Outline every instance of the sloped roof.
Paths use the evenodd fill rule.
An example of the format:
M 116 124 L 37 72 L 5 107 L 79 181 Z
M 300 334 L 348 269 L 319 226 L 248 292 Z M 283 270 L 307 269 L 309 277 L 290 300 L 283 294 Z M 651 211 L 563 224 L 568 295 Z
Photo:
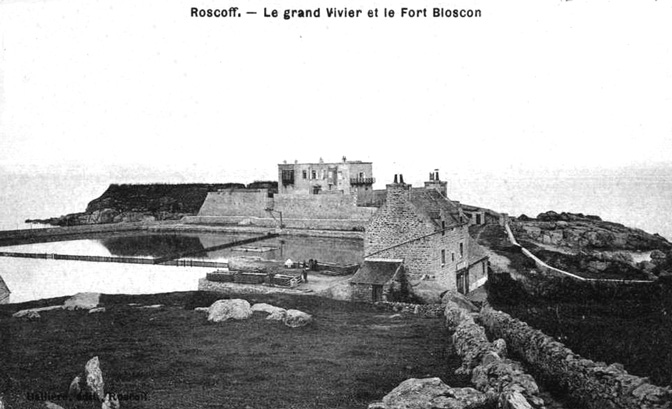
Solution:
M 7 296 L 9 296 L 10 292 L 9 288 L 7 286 L 1 276 L 0 277 L 0 300 L 4 299 Z
M 396 273 L 403 263 L 399 261 L 373 261 L 365 260 L 361 267 L 351 279 L 350 282 L 354 284 L 365 284 L 382 285 L 391 280 L 395 273 Z
M 469 257 L 468 261 L 469 265 L 471 265 L 479 261 L 487 256 L 487 254 L 483 247 L 478 244 L 474 239 L 470 237 L 468 241 L 468 253 Z
M 443 195 L 438 191 L 434 189 L 420 188 L 412 188 L 410 198 L 411 202 L 417 210 L 432 219 L 437 226 L 441 227 L 441 212 L 447 215 L 446 226 L 459 225 L 464 223 L 460 215 L 460 209 L 458 205 Z

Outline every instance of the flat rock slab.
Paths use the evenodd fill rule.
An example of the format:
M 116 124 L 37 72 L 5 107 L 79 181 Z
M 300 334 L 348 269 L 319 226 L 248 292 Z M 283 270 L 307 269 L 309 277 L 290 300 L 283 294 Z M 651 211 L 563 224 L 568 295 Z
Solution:
M 55 305 L 57 306 L 52 306 L 36 308 L 21 310 L 17 312 L 12 315 L 13 317 L 18 318 L 26 317 L 30 315 L 35 315 L 32 313 L 37 313 L 38 317 L 40 312 L 61 309 L 65 308 L 61 305 Z
M 435 377 L 433 378 L 417 379 L 413 378 L 404 381 L 387 395 L 382 400 L 369 408 L 384 409 L 470 409 L 485 408 L 488 402 L 485 394 L 472 388 L 453 388 L 445 384 L 440 378 Z
M 252 305 L 251 310 L 254 312 L 264 312 L 269 314 L 280 313 L 285 312 L 286 310 L 280 307 L 275 306 L 265 303 L 259 303 Z
M 86 293 L 77 293 L 72 297 L 66 300 L 63 307 L 68 310 L 72 310 L 83 309 L 89 310 L 98 306 L 100 297 L 100 293 L 84 292 Z

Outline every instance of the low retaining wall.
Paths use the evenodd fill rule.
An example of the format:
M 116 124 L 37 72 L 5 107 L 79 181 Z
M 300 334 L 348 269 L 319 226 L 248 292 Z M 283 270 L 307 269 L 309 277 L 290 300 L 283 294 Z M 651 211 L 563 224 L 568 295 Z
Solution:
M 260 294 L 281 293 L 299 295 L 314 295 L 314 292 L 310 291 L 283 288 L 258 284 L 244 284 L 220 282 L 216 282 L 210 281 L 202 277 L 198 282 L 198 291 L 211 291 L 226 294 Z
M 416 314 L 428 317 L 441 317 L 444 313 L 444 305 L 440 304 L 419 304 L 395 302 L 380 301 L 375 303 L 376 306 L 386 309 L 390 311 Z
M 346 238 L 363 239 L 364 232 L 360 231 L 330 230 L 319 230 L 293 229 L 289 228 L 278 230 L 275 226 L 271 228 L 258 226 L 223 225 L 194 224 L 192 217 L 186 217 L 182 220 L 192 220 L 192 222 L 185 224 L 178 224 L 151 226 L 147 230 L 151 232 L 172 232 L 179 233 L 192 232 L 215 233 L 227 232 L 242 233 L 265 233 L 270 231 L 275 232 L 279 231 L 281 235 L 300 236 L 338 238 Z
M 486 306 L 481 310 L 480 319 L 483 324 L 492 335 L 504 339 L 510 349 L 518 355 L 543 377 L 566 392 L 569 397 L 577 403 L 591 409 L 616 408 L 666 409 L 672 408 L 672 390 L 649 384 L 648 379 L 628 374 L 620 364 L 608 365 L 583 358 L 575 354 L 561 343 L 509 315 Z
M 331 219 L 325 218 L 321 219 L 303 218 L 287 218 L 283 217 L 282 221 L 285 228 L 304 229 L 331 230 L 363 230 L 368 223 L 368 219 Z M 251 226 L 274 228 L 280 227 L 280 222 L 279 218 L 267 218 L 240 216 L 187 216 L 182 219 L 182 222 L 188 224 L 217 224 Z

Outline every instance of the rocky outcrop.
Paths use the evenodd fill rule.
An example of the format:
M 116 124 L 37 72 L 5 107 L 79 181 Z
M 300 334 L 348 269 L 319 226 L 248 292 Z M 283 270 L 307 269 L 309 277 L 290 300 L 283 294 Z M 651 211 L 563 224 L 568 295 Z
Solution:
M 138 222 L 160 220 L 178 220 L 185 216 L 197 214 L 209 192 L 214 192 L 221 189 L 238 188 L 246 188 L 244 184 L 234 183 L 206 184 L 202 183 L 190 183 L 186 184 L 111 184 L 101 196 L 91 201 L 84 212 L 68 214 L 63 216 L 39 220 L 26 220 L 26 222 L 66 226 L 128 222 Z M 266 183 L 268 188 L 277 192 L 277 182 L 256 182 L 249 185 L 256 189 L 258 185 Z
M 621 250 L 636 251 L 643 251 L 657 249 L 663 250 L 672 248 L 672 244 L 660 235 L 647 233 L 639 229 L 629 228 L 621 224 L 604 221 L 596 216 L 568 213 L 558 213 L 551 211 L 537 215 L 536 219 L 519 217 L 511 225 L 515 236 L 520 240 L 529 240 L 534 242 L 577 250 L 617 251 Z
M 405 380 L 383 398 L 381 402 L 374 403 L 369 405 L 369 409 L 478 409 L 487 407 L 487 398 L 484 394 L 472 388 L 453 388 L 444 383 L 439 377 L 418 379 L 413 378 Z
M 486 306 L 481 312 L 480 319 L 490 333 L 506 340 L 510 349 L 545 378 L 551 380 L 554 385 L 567 393 L 568 397 L 584 407 L 593 409 L 610 408 L 666 409 L 672 408 L 672 389 L 649 384 L 648 379 L 628 374 L 620 364 L 609 365 L 594 362 L 575 354 L 561 343 L 520 321 L 512 318 L 509 315 Z
M 248 301 L 241 299 L 233 299 L 229 300 L 218 300 L 209 307 L 208 314 L 208 321 L 213 322 L 219 322 L 226 321 L 230 319 L 241 320 L 251 317 L 253 313 Z
M 293 309 L 288 309 L 283 319 L 283 323 L 287 326 L 292 328 L 296 328 L 305 326 L 311 323 L 313 319 L 311 315 L 301 311 Z

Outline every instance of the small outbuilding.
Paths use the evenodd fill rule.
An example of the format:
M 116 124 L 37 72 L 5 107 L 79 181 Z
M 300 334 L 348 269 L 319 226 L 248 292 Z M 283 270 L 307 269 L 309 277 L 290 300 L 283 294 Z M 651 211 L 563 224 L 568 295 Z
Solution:
M 352 300 L 357 301 L 370 302 L 387 301 L 391 291 L 399 286 L 398 282 L 403 274 L 403 260 L 399 259 L 366 259 L 350 281 L 352 289 Z

